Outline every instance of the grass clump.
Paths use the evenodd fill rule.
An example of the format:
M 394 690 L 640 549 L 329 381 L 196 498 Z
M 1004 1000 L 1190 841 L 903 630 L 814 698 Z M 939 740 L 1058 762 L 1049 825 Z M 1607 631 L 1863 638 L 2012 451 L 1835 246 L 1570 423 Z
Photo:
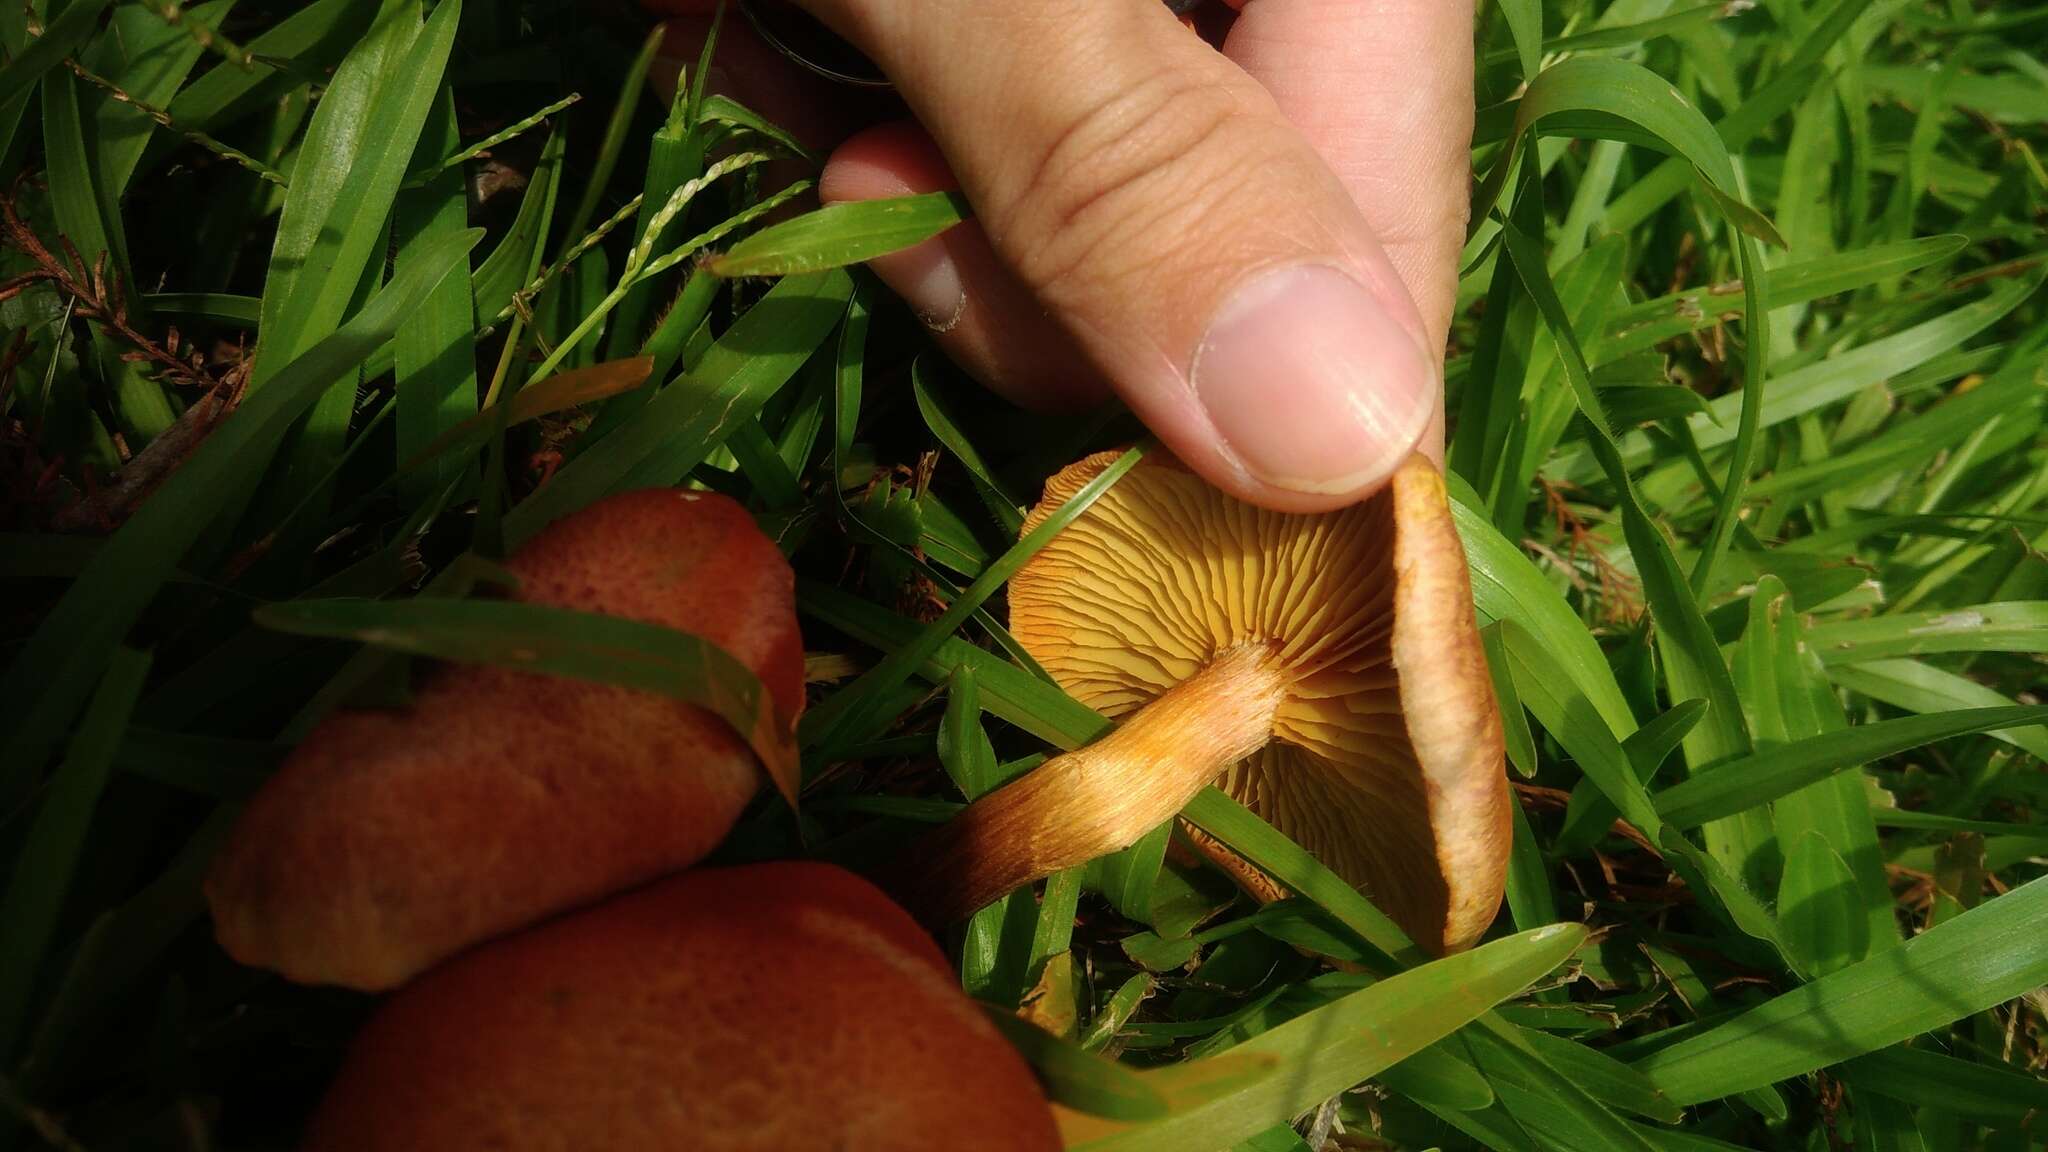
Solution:
M 1200 795 L 1183 817 L 1281 881 L 1292 898 L 1257 907 L 1161 834 L 984 911 L 954 947 L 969 991 L 1042 1027 L 1019 1037 L 1057 1098 L 1101 1122 L 1101 1148 L 2024 1149 L 2040 1143 L 2048 983 L 2048 718 L 2039 695 L 2048 643 L 2048 270 L 2048 13 L 1986 4 L 1857 0 L 1708 5 L 1510 1 L 1481 8 L 1476 211 L 1450 360 L 1451 477 L 1521 802 L 1507 899 L 1489 951 L 1428 963 L 1373 906 L 1220 792 Z M 367 1005 L 234 968 L 211 942 L 198 883 L 239 801 L 323 711 L 404 692 L 403 660 L 333 630 L 263 625 L 336 616 L 336 599 L 464 599 L 489 591 L 491 561 L 555 518 L 623 487 L 694 484 L 743 499 L 797 564 L 811 650 L 803 815 L 765 798 L 721 851 L 731 861 L 807 854 L 865 867 L 975 793 L 1099 734 L 1105 722 L 1045 681 L 999 623 L 1023 503 L 1052 469 L 1139 432 L 1117 412 L 1077 429 L 1023 416 L 953 377 L 912 318 L 847 263 L 945 227 L 962 205 L 934 196 L 763 231 L 768 214 L 810 190 L 790 141 L 742 107 L 695 89 L 658 108 L 641 81 L 654 47 L 627 7 L 539 0 L 130 3 L 0 4 L 0 156 L 5 163 L 0 575 L 8 587 L 0 719 L 0 1147 L 287 1146 Z

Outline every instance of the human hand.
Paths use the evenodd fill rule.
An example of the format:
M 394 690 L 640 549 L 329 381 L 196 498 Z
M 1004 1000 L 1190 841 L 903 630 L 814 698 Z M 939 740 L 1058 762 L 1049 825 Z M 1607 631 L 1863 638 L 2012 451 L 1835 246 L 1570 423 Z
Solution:
M 1243 11 L 1220 22 L 1217 47 L 1190 33 L 1158 0 L 800 0 L 885 69 L 916 119 L 861 129 L 838 144 L 823 173 L 821 196 L 839 202 L 962 187 L 976 219 L 916 248 L 874 261 L 872 268 L 924 318 L 953 359 L 989 386 L 1027 407 L 1085 406 L 1115 393 L 1181 458 L 1216 485 L 1263 506 L 1307 512 L 1350 503 L 1374 491 L 1413 448 L 1441 455 L 1443 402 L 1441 368 L 1469 202 L 1472 7 L 1454 0 L 1230 0 Z M 733 21 L 714 76 L 765 113 L 835 140 L 851 96 L 779 60 Z M 687 51 L 703 20 L 682 23 L 668 51 Z M 706 12 L 710 0 L 655 0 L 657 9 Z

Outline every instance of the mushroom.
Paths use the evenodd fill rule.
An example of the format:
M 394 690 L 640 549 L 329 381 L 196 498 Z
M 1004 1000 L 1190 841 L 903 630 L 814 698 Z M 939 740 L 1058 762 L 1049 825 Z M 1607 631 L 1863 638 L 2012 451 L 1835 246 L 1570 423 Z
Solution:
M 1218 492 L 1178 463 L 1155 455 L 1139 464 L 1033 558 L 1009 583 L 1011 632 L 1067 692 L 1121 723 L 1110 734 L 981 799 L 932 835 L 906 898 L 934 918 L 955 919 L 1023 883 L 1128 846 L 1172 816 L 1213 781 L 1368 895 L 1420 944 L 1439 953 L 1466 948 L 1490 925 L 1502 897 L 1512 829 L 1502 732 L 1474 616 L 1466 564 L 1440 473 L 1420 455 L 1408 460 L 1379 495 L 1352 507 L 1313 516 L 1266 511 Z M 1081 461 L 1053 476 L 1023 530 L 1041 523 L 1118 456 L 1108 452 Z
M 1026 1065 L 958 985 L 941 952 L 907 915 L 868 883 L 834 867 L 809 862 L 694 871 L 468 953 L 422 977 L 389 1000 L 362 1031 L 308 1128 L 307 1152 L 423 1152 L 450 1149 L 746 1152 L 819 1147 L 854 1152 L 984 1149 L 990 1152 L 1051 1152 L 1060 1146 L 1053 1115 Z
M 340 711 L 318 725 L 252 799 L 211 871 L 206 889 L 221 945 L 240 962 L 277 970 L 295 981 L 385 990 L 477 942 L 687 867 L 719 843 L 758 788 L 761 769 L 743 737 L 711 712 L 650 692 L 491 667 L 463 666 L 428 672 L 403 711 Z M 698 634 L 736 657 L 764 682 L 782 719 L 793 718 L 802 706 L 802 656 L 789 566 L 740 505 L 720 495 L 646 490 L 609 498 L 544 530 L 507 560 L 521 600 L 629 618 Z

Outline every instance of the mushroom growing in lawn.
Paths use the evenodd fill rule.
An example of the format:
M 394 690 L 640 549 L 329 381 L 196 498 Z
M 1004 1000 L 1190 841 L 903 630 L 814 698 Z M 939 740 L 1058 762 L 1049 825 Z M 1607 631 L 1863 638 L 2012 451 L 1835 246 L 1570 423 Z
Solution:
M 1441 953 L 1472 945 L 1492 921 L 1502 896 L 1512 828 L 1502 732 L 1474 616 L 1466 564 L 1440 473 L 1419 455 L 1405 463 L 1380 495 L 1352 507 L 1312 516 L 1265 511 L 1222 494 L 1173 460 L 1147 458 L 1036 555 L 1010 582 L 1010 630 L 1065 690 L 1121 724 L 1098 742 L 1060 757 L 970 806 L 919 853 L 911 903 L 934 917 L 959 917 L 1023 883 L 1127 846 L 1172 816 L 1213 781 L 1365 892 L 1422 946 Z M 1117 457 L 1109 452 L 1080 461 L 1051 478 L 1024 531 L 1043 521 Z
M 364 1029 L 308 1129 L 307 1152 L 442 1152 L 449 1149 L 761 1152 L 814 1147 L 856 1152 L 1051 1152 L 1060 1146 L 1051 1111 L 1024 1062 L 964 993 L 939 950 L 912 920 L 868 883 L 832 866 L 784 863 L 695 871 L 481 948 L 436 969 L 394 996 Z
M 386 989 L 472 944 L 686 867 L 719 843 L 757 789 L 762 770 L 749 746 L 724 720 L 698 707 L 655 693 L 492 667 L 462 666 L 428 672 L 403 711 L 342 711 L 321 722 L 254 797 L 213 867 L 207 886 L 220 943 L 235 958 L 303 982 Z M 545 529 L 506 561 L 524 601 L 634 619 L 699 635 L 737 658 L 762 680 L 784 719 L 802 708 L 802 656 L 789 565 L 742 507 L 725 497 L 695 492 L 643 491 L 606 499 Z

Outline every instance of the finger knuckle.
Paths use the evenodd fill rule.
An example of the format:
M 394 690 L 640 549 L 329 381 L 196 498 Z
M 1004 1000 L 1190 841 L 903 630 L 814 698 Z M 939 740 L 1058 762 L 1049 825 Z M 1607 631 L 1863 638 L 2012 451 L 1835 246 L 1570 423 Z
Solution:
M 1231 191 L 1245 165 L 1257 165 L 1260 157 L 1247 151 L 1250 137 L 1243 103 L 1231 92 L 1160 68 L 1073 117 L 1047 138 L 1000 229 L 1019 241 L 1010 258 L 1024 279 L 1050 296 L 1078 279 L 1099 277 L 1105 270 L 1104 252 L 1113 247 L 1123 262 L 1159 258 L 1171 236 L 1202 234 L 1194 225 Z

